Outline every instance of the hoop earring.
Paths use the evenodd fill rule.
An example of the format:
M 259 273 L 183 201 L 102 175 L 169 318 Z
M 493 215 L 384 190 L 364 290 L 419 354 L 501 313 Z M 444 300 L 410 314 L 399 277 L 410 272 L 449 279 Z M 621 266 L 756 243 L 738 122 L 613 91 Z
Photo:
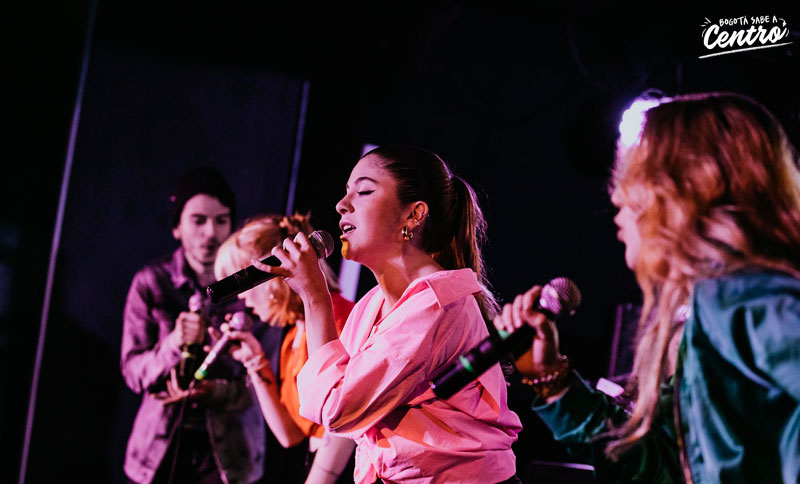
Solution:
M 407 229 L 409 228 L 404 226 L 402 229 L 402 235 L 404 240 L 408 241 L 412 239 L 414 235 L 415 234 Z

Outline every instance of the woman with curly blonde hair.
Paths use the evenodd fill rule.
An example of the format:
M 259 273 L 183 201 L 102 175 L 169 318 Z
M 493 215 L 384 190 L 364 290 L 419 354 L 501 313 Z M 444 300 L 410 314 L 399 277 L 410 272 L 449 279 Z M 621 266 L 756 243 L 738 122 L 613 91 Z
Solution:
M 280 349 L 278 368 L 272 368 L 259 342 L 251 332 L 226 330 L 232 343 L 231 354 L 246 367 L 266 422 L 280 444 L 286 448 L 295 446 L 307 440 L 309 450 L 306 467 L 305 484 L 336 483 L 351 458 L 355 445 L 353 441 L 326 434 L 323 427 L 303 418 L 299 413 L 299 403 L 296 377 L 308 358 L 303 304 L 300 298 L 282 278 L 274 278 L 238 295 L 260 320 L 272 326 L 285 328 Z M 269 215 L 252 218 L 240 229 L 232 234 L 220 247 L 215 264 L 216 277 L 221 279 L 250 265 L 252 260 L 261 258 L 288 237 L 295 237 L 298 233 L 309 234 L 313 231 L 306 214 L 289 216 Z M 341 296 L 334 272 L 324 260 L 319 260 L 334 302 L 334 314 L 337 330 L 341 330 L 354 304 Z
M 618 208 L 618 237 L 626 244 L 625 262 L 634 271 L 644 297 L 631 380 L 627 389 L 633 401 L 626 411 L 586 385 L 559 352 L 556 327 L 541 314 L 530 309 L 541 288 L 535 287 L 519 297 L 495 323 L 508 331 L 527 323 L 537 330 L 525 367 L 537 397 L 533 407 L 564 445 L 593 464 L 597 475 L 616 482 L 780 482 L 796 484 L 800 475 L 800 177 L 795 153 L 776 117 L 756 101 L 735 93 L 706 93 L 667 98 L 647 111 L 640 141 L 631 147 L 620 146 L 611 182 L 612 201 Z

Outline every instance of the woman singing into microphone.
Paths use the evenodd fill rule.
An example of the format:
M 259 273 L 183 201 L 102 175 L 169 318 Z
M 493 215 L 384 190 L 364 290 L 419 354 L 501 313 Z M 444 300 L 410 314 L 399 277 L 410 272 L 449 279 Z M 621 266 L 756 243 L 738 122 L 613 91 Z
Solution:
M 465 181 L 454 175 L 436 154 L 414 147 L 380 147 L 366 154 L 352 170 L 344 197 L 338 202 L 343 256 L 369 267 L 378 284 L 355 305 L 339 338 L 336 332 L 329 293 L 316 254 L 302 233 L 271 252 L 282 261 L 278 268 L 252 262 L 262 270 L 281 275 L 304 301 L 309 359 L 298 377 L 302 416 L 321 424 L 332 433 L 357 441 L 355 482 L 474 483 L 488 484 L 517 482 L 512 445 L 522 427 L 518 418 L 507 406 L 506 382 L 498 364 L 446 401 L 436 398 L 428 387 L 434 374 L 489 336 L 485 321 L 495 313 L 497 304 L 487 288 L 480 250 L 486 224 L 473 191 Z

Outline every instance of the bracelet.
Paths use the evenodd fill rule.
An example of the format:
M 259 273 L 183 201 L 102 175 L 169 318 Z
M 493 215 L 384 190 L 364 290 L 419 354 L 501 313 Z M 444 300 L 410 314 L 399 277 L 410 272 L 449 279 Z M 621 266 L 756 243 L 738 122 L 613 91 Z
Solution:
M 243 364 L 249 372 L 260 372 L 268 363 L 262 351 L 256 355 L 243 362 Z
M 565 355 L 562 355 L 556 369 L 551 372 L 540 374 L 532 378 L 524 377 L 521 379 L 521 383 L 531 386 L 533 390 L 539 397 L 546 398 L 551 396 L 557 394 L 569 386 L 574 375 L 572 369 L 569 358 Z
M 262 370 L 268 367 L 269 364 L 262 351 L 260 353 L 243 362 L 243 364 L 247 370 L 251 377 L 251 379 L 253 375 L 259 376 L 257 377 L 268 384 L 274 383 L 270 378 L 265 378 L 262 374 Z

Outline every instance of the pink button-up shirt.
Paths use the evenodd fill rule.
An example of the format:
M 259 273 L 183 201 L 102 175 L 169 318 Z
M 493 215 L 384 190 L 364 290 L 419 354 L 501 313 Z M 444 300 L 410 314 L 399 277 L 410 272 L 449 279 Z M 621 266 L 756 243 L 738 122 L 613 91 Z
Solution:
M 448 400 L 437 399 L 428 386 L 437 371 L 471 349 L 489 335 L 474 295 L 482 290 L 474 274 L 469 268 L 452 271 L 442 271 L 414 280 L 398 301 L 381 320 L 376 319 L 385 297 L 377 286 L 358 302 L 351 313 L 339 339 L 330 342 L 311 355 L 297 379 L 302 415 L 338 435 L 353 438 L 357 441 L 355 482 L 372 484 L 377 476 L 391 482 L 416 483 L 497 483 L 515 474 L 515 458 L 511 446 L 522 427 L 518 416 L 508 408 L 505 378 L 499 365 L 494 366 Z

